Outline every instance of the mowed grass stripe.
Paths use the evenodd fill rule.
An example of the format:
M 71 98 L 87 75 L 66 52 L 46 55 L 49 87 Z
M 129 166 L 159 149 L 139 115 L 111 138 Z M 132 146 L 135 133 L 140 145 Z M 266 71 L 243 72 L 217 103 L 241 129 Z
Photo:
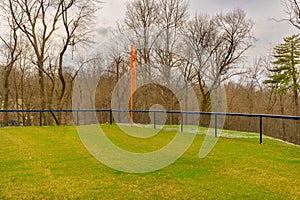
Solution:
M 197 136 L 194 142 L 184 156 L 171 165 L 161 170 L 145 174 L 128 174 L 113 170 L 105 166 L 91 156 L 82 144 L 74 127 L 22 127 L 18 128 L 0 128 L 0 199 L 217 199 L 300 199 L 300 147 L 285 144 L 273 140 L 265 139 L 263 145 L 259 145 L 256 138 L 248 139 L 234 139 L 220 138 L 212 152 L 204 159 L 198 159 L 199 149 L 203 141 L 204 135 Z M 147 139 L 135 139 L 121 132 L 116 125 L 103 125 L 102 127 L 112 141 L 121 147 L 132 151 L 141 152 L 152 151 L 161 147 L 169 142 L 176 133 L 171 131 L 163 131 L 153 138 Z

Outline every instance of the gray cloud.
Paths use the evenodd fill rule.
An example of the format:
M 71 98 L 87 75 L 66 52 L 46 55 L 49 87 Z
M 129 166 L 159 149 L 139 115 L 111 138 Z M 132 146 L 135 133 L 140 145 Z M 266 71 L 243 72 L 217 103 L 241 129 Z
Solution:
M 97 34 L 103 37 L 107 37 L 111 31 L 114 29 L 110 26 L 106 26 L 102 27 L 99 27 L 99 28 L 95 30 Z

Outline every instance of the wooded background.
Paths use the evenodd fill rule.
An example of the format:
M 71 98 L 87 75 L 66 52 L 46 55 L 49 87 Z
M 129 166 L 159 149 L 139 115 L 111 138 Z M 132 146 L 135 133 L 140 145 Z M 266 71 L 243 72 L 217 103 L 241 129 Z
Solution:
M 118 81 L 130 70 L 129 57 L 129 43 L 137 45 L 137 67 L 143 67 L 143 78 L 148 79 L 161 74 L 165 79 L 164 85 L 149 84 L 139 88 L 134 96 L 134 109 L 147 110 L 154 104 L 161 104 L 167 110 L 185 110 L 179 106 L 179 101 L 168 87 L 172 83 L 171 75 L 174 70 L 182 75 L 193 88 L 197 95 L 200 111 L 211 111 L 211 94 L 221 85 L 226 89 L 226 112 L 292 115 L 299 116 L 299 84 L 300 38 L 298 34 L 286 37 L 267 54 L 251 60 L 245 55 L 255 42 L 255 37 L 252 32 L 253 23 L 242 9 L 236 9 L 226 13 L 215 14 L 203 13 L 191 16 L 188 11 L 189 2 L 185 0 L 134 0 L 126 2 L 126 14 L 124 20 L 120 22 L 110 34 L 113 42 L 107 48 L 105 58 L 93 50 L 96 42 L 93 31 L 97 13 L 101 11 L 102 2 L 97 0 L 28 0 L 24 1 L 4 0 L 0 3 L 1 17 L 0 56 L 0 93 L 1 109 L 33 110 L 72 109 L 72 95 L 74 83 L 79 73 L 84 73 L 87 79 L 100 74 L 100 80 L 96 89 L 96 95 L 88 97 L 95 103 L 97 109 L 110 109 L 112 93 Z M 274 119 L 264 122 L 264 133 L 288 141 L 300 144 L 300 122 Z M 39 117 L 31 113 L 1 113 L 1 124 L 7 127 L 14 119 L 17 124 L 30 125 L 37 125 Z M 245 131 L 259 131 L 258 120 L 238 117 L 227 117 L 224 128 Z M 282 9 L 286 11 L 286 19 L 291 25 L 300 29 L 300 2 L 295 0 L 286 0 Z M 43 125 L 73 125 L 72 115 L 67 113 L 43 114 Z M 149 123 L 149 116 L 144 114 L 135 114 L 135 123 Z M 178 115 L 169 115 L 166 124 L 178 124 L 180 119 Z M 101 123 L 108 122 L 108 115 L 98 116 Z M 202 118 L 201 125 L 208 124 L 208 118 Z

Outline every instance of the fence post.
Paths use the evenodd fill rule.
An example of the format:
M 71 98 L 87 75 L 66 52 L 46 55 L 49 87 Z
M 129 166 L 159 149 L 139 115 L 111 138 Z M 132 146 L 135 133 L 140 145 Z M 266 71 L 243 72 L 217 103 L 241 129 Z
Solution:
M 259 117 L 260 125 L 260 144 L 264 143 L 263 142 L 263 127 L 262 120 L 262 116 Z
M 78 127 L 79 125 L 79 110 L 77 110 L 76 115 L 77 120 L 76 118 L 76 121 Z
M 110 125 L 112 125 L 113 121 L 112 110 L 111 108 L 109 112 L 110 114 Z
M 217 114 L 213 115 L 215 116 L 215 136 L 216 138 L 218 136 L 217 127 L 218 129 L 217 124 Z
M 184 128 L 183 125 L 184 127 L 184 122 L 183 113 L 181 111 L 181 121 L 180 119 L 181 123 L 181 131 L 182 133 Z
M 154 111 L 153 110 L 154 114 L 153 118 L 154 122 L 153 121 L 154 124 L 154 129 L 156 129 L 156 112 Z
M 40 126 L 42 126 L 42 112 L 41 111 L 39 112 L 40 116 Z

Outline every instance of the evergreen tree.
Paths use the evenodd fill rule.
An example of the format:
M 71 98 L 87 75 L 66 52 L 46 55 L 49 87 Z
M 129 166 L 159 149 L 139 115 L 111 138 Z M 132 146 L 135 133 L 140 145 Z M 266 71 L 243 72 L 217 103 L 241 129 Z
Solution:
M 283 94 L 287 94 L 291 92 L 293 96 L 295 109 L 295 114 L 298 114 L 298 97 L 300 85 L 299 82 L 299 75 L 300 53 L 300 38 L 298 34 L 297 35 L 293 35 L 289 37 L 284 38 L 284 43 L 277 45 L 274 49 L 274 53 L 273 57 L 276 59 L 272 62 L 274 67 L 268 70 L 272 73 L 271 74 L 268 80 L 265 81 L 266 84 L 271 84 L 278 93 Z

